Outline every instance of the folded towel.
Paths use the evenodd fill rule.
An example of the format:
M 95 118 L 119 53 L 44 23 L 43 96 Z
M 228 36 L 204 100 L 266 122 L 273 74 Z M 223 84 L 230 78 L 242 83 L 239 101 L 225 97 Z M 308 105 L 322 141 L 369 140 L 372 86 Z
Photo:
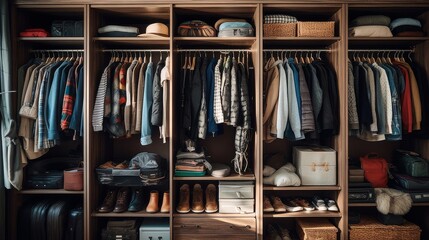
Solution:
M 386 26 L 359 26 L 355 27 L 349 28 L 349 36 L 354 37 L 393 37 L 392 33 L 388 27 Z
M 136 27 L 128 26 L 112 25 L 108 25 L 103 27 L 102 27 L 98 29 L 98 33 L 102 34 L 103 33 L 112 32 L 116 32 L 133 33 L 137 34 L 139 33 L 139 29 Z
M 385 26 L 389 26 L 391 20 L 388 16 L 380 15 L 365 15 L 367 16 L 362 16 L 358 17 L 351 21 L 350 26 L 349 24 L 350 27 L 363 26 L 372 25 Z
M 400 18 L 393 20 L 390 24 L 390 29 L 395 29 L 397 27 L 405 25 L 420 27 L 421 28 L 422 26 L 420 21 L 416 19 L 412 18 Z
M 264 16 L 264 22 L 265 24 L 282 23 L 293 23 L 297 22 L 297 18 L 293 16 L 282 14 L 269 14 Z

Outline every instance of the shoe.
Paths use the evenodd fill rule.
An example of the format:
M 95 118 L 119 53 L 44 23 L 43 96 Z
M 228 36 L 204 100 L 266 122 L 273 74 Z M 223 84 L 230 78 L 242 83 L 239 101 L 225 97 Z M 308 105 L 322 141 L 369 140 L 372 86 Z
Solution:
M 217 198 L 217 190 L 215 185 L 213 184 L 209 184 L 206 189 L 206 199 L 205 212 L 208 213 L 214 213 L 218 211 L 218 206 L 216 196 Z
M 129 201 L 130 197 L 130 193 L 128 188 L 124 187 L 122 188 L 120 188 L 117 195 L 116 202 L 113 212 L 118 213 L 125 212 L 128 208 Z
M 128 162 L 126 161 L 124 161 L 120 163 L 115 166 L 114 169 L 128 169 Z
M 159 212 L 164 213 L 169 213 L 170 209 L 170 198 L 169 193 L 167 190 L 163 195 L 163 199 L 161 209 L 161 211 Z
M 268 224 L 267 227 L 267 231 L 268 239 L 271 240 L 282 240 L 282 239 L 276 229 L 270 224 Z
M 327 210 L 330 211 L 338 212 L 339 210 L 337 206 L 335 201 L 333 200 L 325 199 L 325 203 L 327 207 Z
M 293 200 L 296 204 L 302 207 L 306 211 L 311 211 L 315 210 L 315 209 L 314 205 L 309 203 L 306 199 L 301 198 L 297 198 Z
M 150 199 L 148 204 L 146 208 L 146 212 L 151 213 L 155 213 L 159 211 L 158 200 L 159 202 L 159 195 L 158 191 L 155 190 L 150 192 Z
M 282 240 L 292 240 L 292 239 L 289 232 L 287 228 L 284 227 L 277 223 L 276 222 L 275 226 L 277 229 L 280 236 Z
M 105 169 L 110 169 L 115 167 L 117 165 L 111 161 L 107 161 L 109 162 L 106 162 L 100 165 L 98 168 Z
M 115 189 L 110 189 L 106 194 L 105 198 L 104 198 L 103 202 L 98 210 L 98 212 L 104 213 L 108 213 L 112 211 L 113 211 L 116 198 L 117 194 L 117 190 Z
M 314 196 L 312 200 L 312 202 L 316 209 L 320 211 L 326 211 L 327 209 L 325 202 L 325 201 L 317 196 Z
M 263 211 L 266 212 L 274 212 L 274 208 L 271 203 L 269 199 L 266 195 L 264 195 L 263 206 Z
M 176 211 L 180 213 L 186 213 L 190 212 L 190 188 L 188 184 L 183 184 L 180 188 L 180 199 L 178 204 L 176 208 Z
M 281 212 L 286 212 L 286 210 L 285 206 L 282 202 L 280 198 L 276 196 L 271 196 L 271 202 L 274 209 L 274 212 L 278 213 Z
M 196 213 L 200 213 L 204 212 L 205 209 L 203 201 L 203 192 L 202 188 L 200 184 L 195 184 L 193 188 L 192 199 L 192 209 L 191 207 L 192 212 Z
M 300 206 L 296 203 L 295 204 L 294 200 L 289 200 L 288 202 L 287 200 L 285 204 L 287 211 L 292 212 L 296 212 L 304 210 L 304 208 Z
M 142 210 L 143 208 L 143 190 L 138 188 L 133 190 L 131 199 L 130 203 L 128 207 L 128 211 L 131 212 L 137 212 Z

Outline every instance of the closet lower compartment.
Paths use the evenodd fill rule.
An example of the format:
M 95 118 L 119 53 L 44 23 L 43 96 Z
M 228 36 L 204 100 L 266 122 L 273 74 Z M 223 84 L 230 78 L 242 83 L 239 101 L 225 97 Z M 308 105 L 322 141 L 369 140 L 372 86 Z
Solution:
M 207 239 L 206 236 L 218 237 L 218 234 L 221 233 L 225 236 L 223 239 L 227 238 L 231 239 L 231 236 L 240 236 L 232 239 L 242 239 L 241 236 L 247 236 L 253 237 L 253 240 L 256 236 L 256 218 L 190 218 L 186 217 L 180 218 L 181 217 L 173 219 L 173 225 L 174 239 L 194 239 L 192 238 L 185 238 L 185 236 L 189 236 L 190 232 L 197 239 Z

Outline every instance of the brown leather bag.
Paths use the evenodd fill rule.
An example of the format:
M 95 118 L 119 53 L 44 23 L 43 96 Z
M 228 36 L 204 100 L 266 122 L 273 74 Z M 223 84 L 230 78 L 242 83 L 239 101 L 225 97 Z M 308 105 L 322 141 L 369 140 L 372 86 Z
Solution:
M 216 35 L 216 31 L 213 27 L 202 21 L 198 20 L 191 20 L 193 21 L 182 22 L 178 28 L 178 34 L 179 36 L 188 37 L 215 37 Z
M 83 190 L 83 168 L 75 168 L 71 169 L 68 169 L 64 170 L 64 190 L 75 191 L 79 191 Z

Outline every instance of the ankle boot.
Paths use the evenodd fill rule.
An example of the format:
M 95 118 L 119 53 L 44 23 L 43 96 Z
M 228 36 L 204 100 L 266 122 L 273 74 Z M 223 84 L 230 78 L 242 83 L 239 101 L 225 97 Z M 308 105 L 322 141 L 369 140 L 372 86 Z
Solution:
M 205 212 L 208 213 L 213 213 L 218 211 L 218 207 L 216 197 L 216 186 L 213 184 L 209 184 L 206 189 L 206 199 Z
M 195 184 L 193 189 L 192 208 L 192 212 L 196 213 L 200 213 L 204 212 L 205 209 L 203 201 L 203 192 L 202 188 L 200 184 Z
M 125 187 L 121 188 L 120 188 L 118 192 L 115 206 L 113 210 L 113 212 L 118 213 L 124 212 L 127 210 L 129 202 L 130 194 L 129 189 Z
M 190 210 L 190 188 L 188 184 L 183 184 L 180 188 L 180 199 L 178 204 L 176 208 L 176 211 L 180 213 L 188 213 Z
M 163 197 L 163 199 L 161 209 L 161 213 L 168 213 L 170 210 L 170 198 L 168 190 L 167 192 L 164 192 Z
M 150 194 L 150 199 L 146 209 L 146 212 L 151 213 L 155 213 L 159 211 L 158 201 L 159 199 L 159 195 L 158 191 L 151 191 Z

